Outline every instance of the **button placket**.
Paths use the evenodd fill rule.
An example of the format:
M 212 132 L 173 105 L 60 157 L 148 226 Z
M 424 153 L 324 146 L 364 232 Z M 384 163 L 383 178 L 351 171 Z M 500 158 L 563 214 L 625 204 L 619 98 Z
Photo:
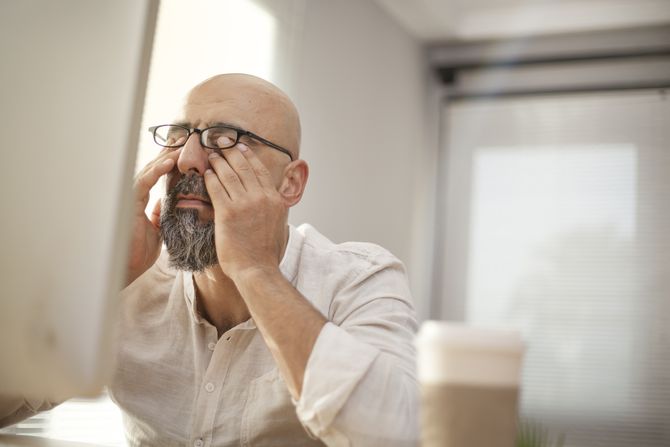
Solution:
M 195 410 L 193 431 L 193 435 L 200 436 L 191 444 L 195 447 L 198 440 L 203 443 L 198 446 L 203 447 L 212 443 L 212 432 L 222 393 L 223 385 L 227 377 L 231 359 L 231 350 L 235 349 L 233 345 L 229 343 L 221 343 L 214 341 L 218 339 L 209 338 L 206 352 L 211 352 L 210 360 L 207 365 L 201 378 L 201 390 L 198 394 Z

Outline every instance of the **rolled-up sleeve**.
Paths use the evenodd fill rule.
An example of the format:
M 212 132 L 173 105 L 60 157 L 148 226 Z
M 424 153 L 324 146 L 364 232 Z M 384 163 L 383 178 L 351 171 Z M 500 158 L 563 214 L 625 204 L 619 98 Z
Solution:
M 328 323 L 322 328 L 306 367 L 301 396 L 296 405 L 297 415 L 309 432 L 331 446 L 413 446 L 418 444 L 418 389 L 415 373 L 415 350 L 413 342 L 417 324 L 404 268 L 396 258 L 385 252 L 374 258 L 369 267 L 362 270 L 344 287 L 339 290 L 332 302 Z

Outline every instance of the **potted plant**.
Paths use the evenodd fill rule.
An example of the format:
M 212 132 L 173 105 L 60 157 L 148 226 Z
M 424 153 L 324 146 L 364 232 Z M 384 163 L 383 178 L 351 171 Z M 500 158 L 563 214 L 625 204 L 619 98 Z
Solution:
M 549 433 L 549 430 L 537 422 L 529 421 L 520 421 L 518 429 L 516 447 L 563 447 L 565 440 L 565 436 L 562 434 L 553 440 Z

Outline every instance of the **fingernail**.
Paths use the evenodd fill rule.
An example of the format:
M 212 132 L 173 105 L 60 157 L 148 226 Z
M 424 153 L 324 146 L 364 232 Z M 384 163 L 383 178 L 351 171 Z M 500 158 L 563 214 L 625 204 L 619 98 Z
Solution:
M 209 174 L 213 174 L 213 173 L 212 169 L 206 169 L 205 173 L 206 175 Z
M 215 158 L 219 157 L 219 154 L 216 152 L 211 152 L 208 157 L 211 158 Z
M 243 152 L 247 151 L 249 149 L 247 145 L 243 143 L 238 143 L 237 146 L 238 149 Z
M 168 165 L 172 164 L 173 162 L 173 160 L 171 159 L 167 159 L 163 161 L 162 164 L 167 166 Z

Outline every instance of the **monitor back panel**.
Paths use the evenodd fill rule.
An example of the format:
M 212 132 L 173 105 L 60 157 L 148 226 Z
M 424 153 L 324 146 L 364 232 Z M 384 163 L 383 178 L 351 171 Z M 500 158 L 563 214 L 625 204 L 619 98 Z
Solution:
M 93 393 L 110 377 L 113 359 L 113 333 L 118 293 L 124 277 L 132 202 L 132 176 L 158 1 L 148 0 L 124 0 L 109 2 L 83 0 L 27 1 L 2 3 L 0 18 L 0 59 L 2 64 L 0 86 L 0 119 L 2 156 L 0 190 L 0 393 L 55 399 Z

